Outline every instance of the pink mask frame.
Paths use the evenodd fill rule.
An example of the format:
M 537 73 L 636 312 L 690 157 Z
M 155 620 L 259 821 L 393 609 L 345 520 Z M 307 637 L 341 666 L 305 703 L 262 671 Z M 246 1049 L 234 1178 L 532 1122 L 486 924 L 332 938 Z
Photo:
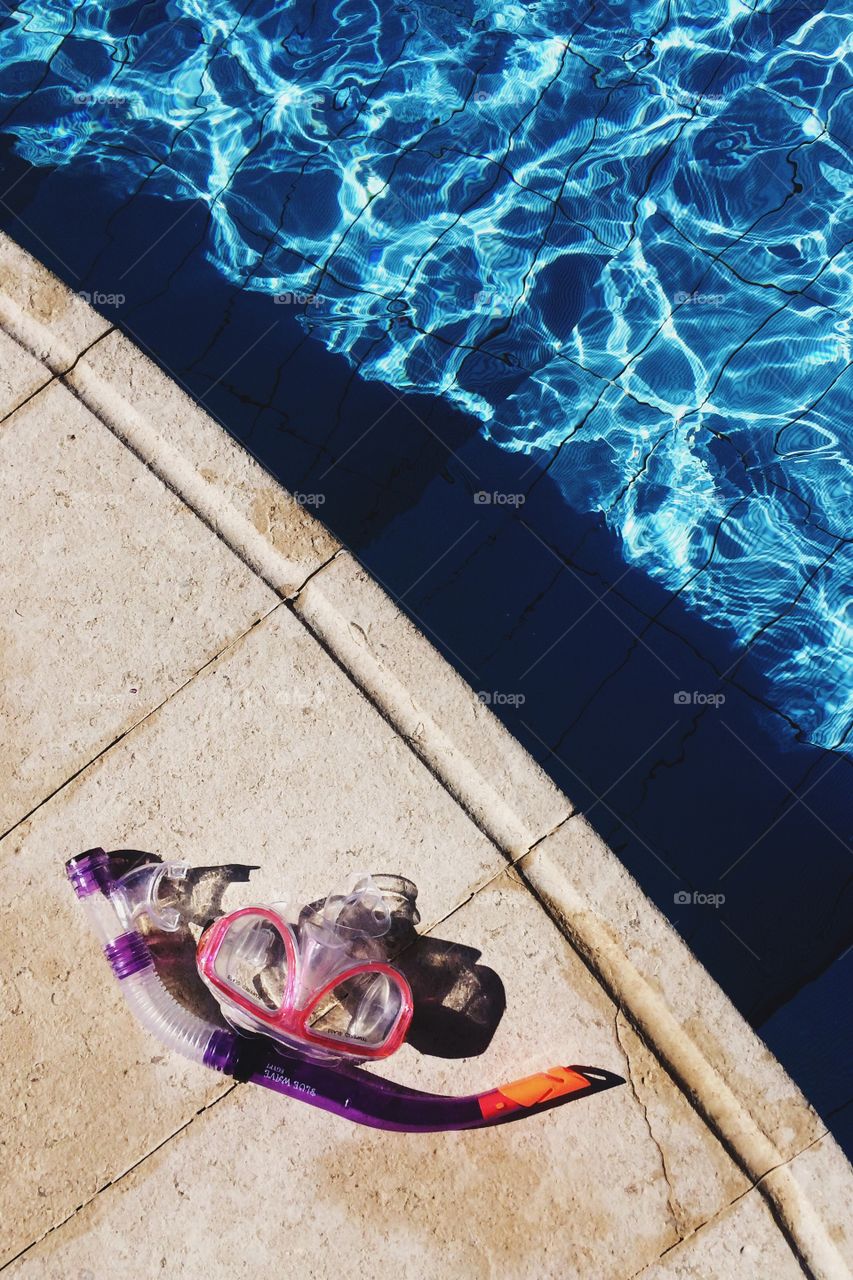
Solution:
M 199 940 L 196 958 L 199 972 L 207 985 L 226 1007 L 236 1008 L 268 1034 L 292 1046 L 296 1043 L 326 1053 L 361 1060 L 376 1060 L 388 1057 L 400 1047 L 407 1033 L 413 1013 L 413 998 L 410 986 L 401 973 L 390 965 L 378 960 L 353 961 L 352 957 L 320 986 L 310 989 L 300 1005 L 299 998 L 304 967 L 299 945 L 292 926 L 271 907 L 253 906 L 240 909 L 218 919 L 206 929 Z M 286 966 L 284 991 L 279 1008 L 270 1009 L 217 972 L 216 961 L 228 932 L 237 921 L 249 916 L 262 920 L 276 930 L 283 944 Z M 310 1017 L 334 989 L 358 976 L 382 975 L 397 989 L 399 1008 L 391 1026 L 381 1043 L 375 1046 L 341 1035 L 326 1035 L 311 1028 Z

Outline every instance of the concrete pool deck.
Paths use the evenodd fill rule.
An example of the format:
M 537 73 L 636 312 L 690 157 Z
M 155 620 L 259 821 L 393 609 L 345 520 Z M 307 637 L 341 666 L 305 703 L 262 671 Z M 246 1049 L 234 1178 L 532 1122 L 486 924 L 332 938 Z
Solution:
M 8 239 L 0 237 L 0 444 L 2 621 L 2 920 L 0 1032 L 8 1081 L 0 1111 L 3 1153 L 1 1265 L 22 1276 L 247 1275 L 283 1262 L 312 1276 L 338 1275 L 342 1261 L 367 1276 L 566 1277 L 601 1280 L 850 1275 L 853 1257 L 849 1212 L 853 1174 L 823 1122 L 614 856 L 466 684 L 328 532 L 121 334 Z M 64 859 L 94 844 L 142 849 L 206 868 L 234 862 L 260 868 L 229 888 L 225 904 L 317 898 L 353 869 L 400 871 L 420 885 L 421 931 L 458 948 L 475 948 L 506 986 L 506 1011 L 483 1055 L 455 1061 L 403 1048 L 386 1072 L 421 1087 L 464 1093 L 561 1062 L 585 1062 L 624 1075 L 625 1086 L 508 1128 L 454 1135 L 385 1136 L 229 1081 L 168 1055 L 133 1022 L 64 880 Z

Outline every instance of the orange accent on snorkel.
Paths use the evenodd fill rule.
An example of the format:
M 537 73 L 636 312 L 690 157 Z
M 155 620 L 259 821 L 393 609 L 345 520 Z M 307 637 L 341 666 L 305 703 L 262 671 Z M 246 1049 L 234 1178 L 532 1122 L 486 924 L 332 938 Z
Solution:
M 478 1100 L 482 1116 L 487 1119 L 522 1108 L 534 1107 L 587 1087 L 590 1082 L 583 1076 L 567 1067 L 555 1066 L 543 1072 L 511 1082 L 480 1096 Z

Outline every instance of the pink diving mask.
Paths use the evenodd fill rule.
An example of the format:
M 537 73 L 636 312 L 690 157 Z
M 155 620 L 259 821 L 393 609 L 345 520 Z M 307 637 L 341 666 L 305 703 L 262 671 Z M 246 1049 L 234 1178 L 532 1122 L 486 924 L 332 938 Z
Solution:
M 390 931 L 392 918 L 389 904 L 376 879 L 361 875 L 349 891 L 330 895 L 320 907 L 303 911 L 295 929 L 274 907 L 250 906 L 221 917 L 206 929 L 198 944 L 197 963 L 200 976 L 216 998 L 226 1019 L 239 1030 L 262 1034 L 313 1056 L 368 1060 L 386 1058 L 402 1044 L 412 1018 L 413 1002 L 409 983 L 387 960 L 381 939 Z

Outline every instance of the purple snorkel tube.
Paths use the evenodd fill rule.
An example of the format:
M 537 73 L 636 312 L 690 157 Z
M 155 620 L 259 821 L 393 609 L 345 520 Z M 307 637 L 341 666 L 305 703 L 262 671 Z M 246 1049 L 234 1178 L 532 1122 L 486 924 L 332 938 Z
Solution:
M 476 1128 L 507 1122 L 621 1084 L 621 1077 L 595 1068 L 559 1066 L 483 1093 L 462 1097 L 433 1094 L 398 1085 L 352 1065 L 328 1065 L 259 1036 L 245 1036 L 201 1018 L 180 1004 L 165 988 L 157 972 L 147 940 L 139 930 L 120 881 L 113 874 L 108 853 L 93 848 L 66 863 L 67 873 L 133 1013 L 167 1048 L 239 1080 L 255 1083 L 359 1123 L 387 1130 L 423 1132 Z

